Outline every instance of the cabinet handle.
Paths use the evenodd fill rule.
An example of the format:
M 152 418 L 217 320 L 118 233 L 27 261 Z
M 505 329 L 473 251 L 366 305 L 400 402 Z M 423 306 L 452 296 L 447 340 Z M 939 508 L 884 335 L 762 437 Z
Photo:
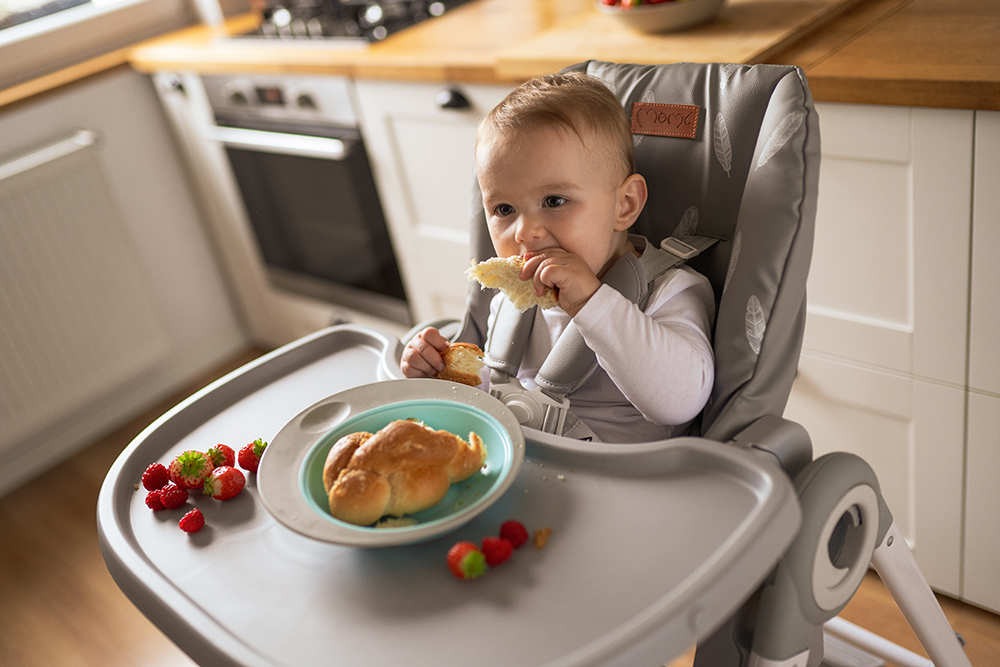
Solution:
M 471 104 L 467 97 L 457 88 L 452 87 L 440 91 L 436 97 L 436 102 L 439 108 L 444 109 L 462 110 L 471 108 Z
M 90 130 L 79 130 L 71 135 L 61 140 L 37 149 L 7 162 L 0 164 L 0 181 L 3 181 L 95 145 L 98 139 L 97 133 Z

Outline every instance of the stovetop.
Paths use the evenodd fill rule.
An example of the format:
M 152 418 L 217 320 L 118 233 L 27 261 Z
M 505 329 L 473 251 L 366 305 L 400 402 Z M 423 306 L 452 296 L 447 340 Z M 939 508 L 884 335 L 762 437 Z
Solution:
M 280 40 L 347 40 L 361 42 L 377 42 L 400 30 L 425 20 L 436 17 L 469 0 L 279 0 L 267 2 L 262 11 L 262 21 L 259 28 L 242 36 Z

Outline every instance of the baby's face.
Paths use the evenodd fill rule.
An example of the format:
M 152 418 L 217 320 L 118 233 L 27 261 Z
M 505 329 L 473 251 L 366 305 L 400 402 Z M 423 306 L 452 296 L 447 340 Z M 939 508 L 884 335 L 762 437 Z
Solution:
M 625 251 L 627 225 L 621 222 L 616 214 L 622 177 L 606 150 L 589 150 L 574 132 L 555 127 L 543 127 L 520 133 L 515 137 L 506 137 L 490 131 L 481 138 L 476 151 L 477 174 L 491 238 L 498 256 L 505 257 L 559 247 L 582 258 L 596 275 L 600 275 L 610 260 Z

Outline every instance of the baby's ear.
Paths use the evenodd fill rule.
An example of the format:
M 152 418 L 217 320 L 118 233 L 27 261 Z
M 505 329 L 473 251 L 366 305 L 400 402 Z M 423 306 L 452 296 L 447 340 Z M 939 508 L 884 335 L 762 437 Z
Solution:
M 634 224 L 645 205 L 648 193 L 646 181 L 643 176 L 636 172 L 627 177 L 618 190 L 617 197 L 615 231 L 623 231 L 628 229 Z

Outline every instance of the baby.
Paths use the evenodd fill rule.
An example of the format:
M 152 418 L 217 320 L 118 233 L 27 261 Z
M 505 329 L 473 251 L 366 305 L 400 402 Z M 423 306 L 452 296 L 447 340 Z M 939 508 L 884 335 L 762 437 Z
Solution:
M 531 335 L 516 378 L 529 390 L 543 361 L 571 320 L 596 356 L 599 368 L 567 398 L 581 427 L 576 435 L 610 442 L 649 441 L 683 434 L 708 400 L 714 377 L 714 361 L 709 337 L 715 310 L 713 290 L 705 277 L 685 265 L 667 270 L 652 281 L 649 298 L 638 306 L 600 279 L 622 255 L 658 252 L 644 237 L 628 234 L 646 203 L 647 189 L 644 177 L 635 172 L 629 121 L 619 101 L 599 79 L 582 74 L 557 74 L 534 79 L 517 88 L 488 114 L 479 127 L 475 151 L 476 172 L 491 239 L 498 257 L 520 255 L 526 258 L 520 277 L 533 282 L 537 294 L 550 287 L 555 293 L 559 307 L 535 311 Z M 443 366 L 442 355 L 449 343 L 436 328 L 425 328 L 405 348 L 401 364 L 405 377 L 433 377 Z M 488 332 L 492 331 L 501 300 L 506 298 L 501 292 L 492 301 Z

